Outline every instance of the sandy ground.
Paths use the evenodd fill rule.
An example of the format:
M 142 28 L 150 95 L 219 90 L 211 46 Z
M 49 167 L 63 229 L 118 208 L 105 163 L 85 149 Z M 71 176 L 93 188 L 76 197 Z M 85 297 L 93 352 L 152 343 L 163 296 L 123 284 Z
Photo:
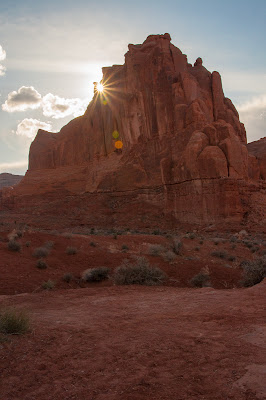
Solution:
M 161 400 L 207 399 L 212 400 L 253 400 L 266 398 L 265 384 L 265 324 L 265 291 L 266 285 L 265 281 L 249 289 L 216 290 L 212 288 L 195 289 L 171 287 L 142 287 L 138 286 L 118 287 L 105 287 L 50 291 L 38 293 L 0 296 L 0 306 L 10 305 L 27 310 L 31 318 L 32 331 L 22 336 L 12 336 L 8 342 L 0 343 L 0 400 L 84 400 L 140 400 L 144 399 Z

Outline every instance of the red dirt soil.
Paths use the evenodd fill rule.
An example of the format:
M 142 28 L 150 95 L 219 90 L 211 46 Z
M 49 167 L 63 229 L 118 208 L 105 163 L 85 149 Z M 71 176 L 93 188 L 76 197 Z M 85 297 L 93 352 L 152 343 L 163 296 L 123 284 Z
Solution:
M 242 260 L 252 259 L 257 257 L 260 252 L 265 251 L 265 241 L 253 238 L 249 239 L 257 249 L 256 253 L 252 253 L 250 248 L 246 247 L 242 241 L 235 243 L 230 242 L 229 235 L 226 239 L 216 239 L 216 233 L 205 234 L 204 238 L 201 234 L 196 234 L 194 239 L 180 236 L 183 245 L 181 253 L 172 261 L 165 261 L 163 251 L 157 256 L 152 256 L 150 249 L 152 245 L 162 245 L 167 251 L 172 249 L 173 238 L 157 235 L 129 234 L 117 235 L 115 240 L 114 235 L 82 235 L 76 234 L 68 238 L 59 234 L 52 234 L 30 231 L 24 232 L 23 237 L 17 240 L 21 245 L 21 252 L 13 252 L 8 249 L 8 231 L 0 232 L 0 273 L 1 279 L 0 294 L 16 294 L 28 292 L 42 291 L 41 286 L 44 281 L 51 280 L 56 283 L 56 289 L 66 289 L 82 287 L 107 286 L 113 286 L 111 279 L 100 283 L 85 283 L 80 280 L 82 272 L 88 268 L 103 266 L 108 267 L 112 271 L 121 264 L 122 260 L 136 256 L 144 256 L 148 258 L 151 264 L 159 267 L 165 271 L 169 277 L 166 286 L 186 287 L 190 286 L 189 280 L 203 269 L 209 270 L 210 278 L 212 287 L 221 289 L 239 287 L 242 274 L 242 269 L 238 267 Z M 52 241 L 54 244 L 48 256 L 45 260 L 48 265 L 47 269 L 41 270 L 36 267 L 37 260 L 33 255 L 34 250 L 39 247 L 43 247 L 47 241 Z M 235 257 L 235 261 L 215 257 L 210 254 L 215 251 L 225 252 L 230 256 Z M 74 278 L 69 284 L 63 281 L 62 276 L 67 273 L 71 273 Z M 68 255 L 66 251 L 68 247 L 74 247 L 78 250 L 76 255 Z M 216 246 L 214 240 L 222 240 Z M 129 250 L 123 250 L 123 246 L 127 246 Z
M 73 290 L 65 290 L 0 297 L 1 307 L 10 305 L 27 310 L 31 318 L 32 331 L 23 336 L 14 336 L 7 342 L 0 344 L 0 362 L 1 376 L 0 391 L 2 400 L 140 400 L 144 399 L 161 400 L 207 400 L 252 400 L 265 399 L 265 353 L 263 349 L 265 286 L 265 281 L 249 289 L 217 290 L 212 288 L 194 289 L 167 287 L 140 287 L 136 286 L 120 287 L 88 288 Z

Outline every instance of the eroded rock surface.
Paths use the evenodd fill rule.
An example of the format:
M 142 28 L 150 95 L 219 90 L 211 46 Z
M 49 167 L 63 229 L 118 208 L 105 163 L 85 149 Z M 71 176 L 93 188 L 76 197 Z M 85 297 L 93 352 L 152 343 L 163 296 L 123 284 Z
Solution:
M 157 223 L 159 216 L 167 220 L 196 223 L 233 219 L 239 222 L 251 212 L 256 213 L 252 198 L 266 188 L 261 178 L 265 179 L 264 172 L 258 172 L 261 167 L 256 156 L 248 156 L 245 129 L 231 100 L 224 96 L 221 78 L 218 72 L 209 72 L 204 66 L 201 58 L 197 58 L 193 66 L 188 63 L 186 55 L 173 45 L 169 34 L 149 36 L 142 44 L 128 46 L 129 50 L 125 55 L 125 64 L 103 68 L 103 83 L 105 89 L 103 94 L 96 92 L 84 115 L 73 120 L 58 133 L 51 133 L 40 130 L 31 146 L 29 157 L 29 169 L 24 180 L 12 195 L 8 192 L 2 193 L 2 207 L 12 204 L 13 208 L 25 206 L 26 197 L 40 201 L 40 197 L 48 193 L 51 207 L 45 206 L 46 212 L 51 212 L 52 199 L 58 201 L 66 196 L 78 196 L 83 199 L 82 206 L 87 223 L 92 222 L 87 213 L 93 209 L 92 201 L 105 221 L 125 223 L 128 210 L 135 210 L 144 224 Z M 119 205 L 116 210 L 109 206 L 111 197 Z M 118 139 L 122 144 L 122 149 L 116 149 Z

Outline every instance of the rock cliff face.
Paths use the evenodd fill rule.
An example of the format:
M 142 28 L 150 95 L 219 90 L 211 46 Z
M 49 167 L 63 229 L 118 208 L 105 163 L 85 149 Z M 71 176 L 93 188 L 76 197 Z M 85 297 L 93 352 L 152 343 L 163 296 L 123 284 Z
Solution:
M 162 219 L 174 225 L 178 222 L 203 223 L 226 220 L 240 222 L 254 212 L 253 199 L 261 205 L 256 209 L 261 220 L 262 204 L 266 199 L 257 195 L 265 190 L 264 173 L 258 173 L 260 167 L 256 155 L 248 155 L 245 129 L 231 100 L 224 96 L 219 72 L 210 73 L 203 65 L 202 59 L 198 58 L 193 65 L 189 64 L 185 55 L 173 45 L 169 34 L 149 36 L 141 45 L 130 45 L 125 57 L 125 64 L 103 68 L 103 93 L 95 92 L 94 97 L 83 116 L 75 119 L 55 134 L 39 130 L 31 146 L 29 157 L 29 169 L 23 181 L 14 193 L 2 193 L 2 207 L 24 208 L 27 201 L 41 202 L 47 213 L 57 212 L 67 214 L 67 207 L 62 203 L 72 201 L 78 209 L 77 214 L 86 224 L 105 223 L 127 225 L 130 211 L 138 224 L 157 225 Z M 49 196 L 49 203 L 43 198 Z

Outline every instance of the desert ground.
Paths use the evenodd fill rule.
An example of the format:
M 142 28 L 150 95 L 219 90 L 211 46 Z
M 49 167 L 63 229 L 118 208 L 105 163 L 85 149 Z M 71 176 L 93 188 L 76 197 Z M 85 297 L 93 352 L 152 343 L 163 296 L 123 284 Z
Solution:
M 217 399 L 252 400 L 265 398 L 265 344 L 263 340 L 265 333 L 265 280 L 257 285 L 247 288 L 242 287 L 243 273 L 242 262 L 264 256 L 266 247 L 263 233 L 227 232 L 219 234 L 216 230 L 187 232 L 165 232 L 95 231 L 67 232 L 43 231 L 26 227 L 16 240 L 20 245 L 20 251 L 10 251 L 8 244 L 12 230 L 3 226 L 0 235 L 1 272 L 0 308 L 5 309 L 10 307 L 27 312 L 30 319 L 30 330 L 24 335 L 0 335 L 0 363 L 1 375 L 0 386 L 1 400 L 65 399 L 92 400 L 174 399 L 178 400 L 197 399 Z M 115 285 L 112 278 L 114 271 L 125 259 L 136 260 L 144 256 L 152 266 L 159 266 L 169 277 L 161 286 Z M 84 270 L 102 266 L 109 267 L 110 278 L 99 282 L 86 282 L 81 278 Z M 210 277 L 205 287 L 199 288 L 193 285 L 191 279 L 201 271 Z M 38 259 L 33 254 L 40 248 L 46 248 L 45 269 L 37 268 Z M 173 240 L 181 241 L 179 254 L 173 253 Z M 52 288 L 46 290 L 44 284 L 47 280 L 53 282 Z M 66 273 L 71 279 L 65 280 Z

